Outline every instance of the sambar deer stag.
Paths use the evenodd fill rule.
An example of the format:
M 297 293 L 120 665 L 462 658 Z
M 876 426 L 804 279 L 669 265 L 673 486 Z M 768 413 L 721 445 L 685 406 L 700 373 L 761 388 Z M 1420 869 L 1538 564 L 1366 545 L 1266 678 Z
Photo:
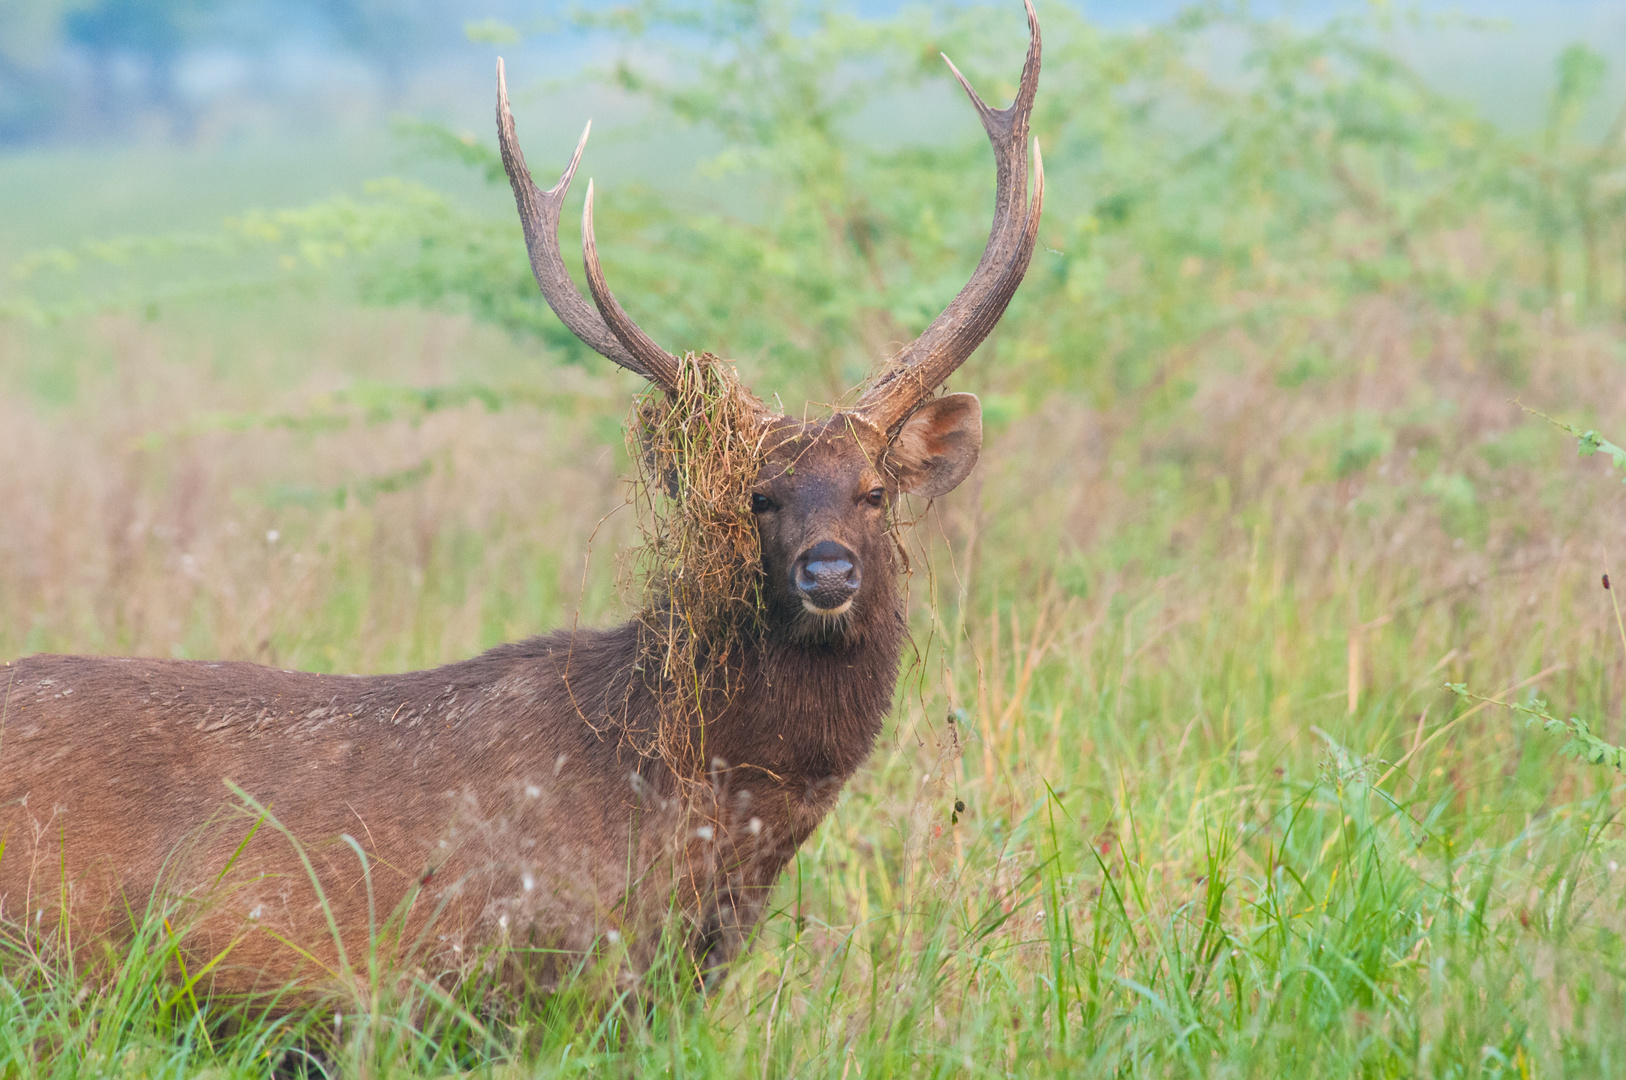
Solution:
M 150 906 L 188 916 L 182 956 L 208 970 L 216 994 L 296 987 L 335 991 L 387 925 L 405 970 L 452 981 L 480 968 L 546 987 L 580 964 L 611 961 L 614 977 L 635 981 L 664 945 L 691 959 L 703 980 L 720 971 L 749 937 L 781 868 L 818 825 L 869 753 L 892 706 L 906 629 L 892 521 L 900 496 L 941 497 L 974 469 L 982 439 L 980 402 L 968 393 L 933 395 L 993 329 L 1023 278 L 1035 246 L 1044 180 L 1035 145 L 1029 197 L 1029 124 L 1040 69 L 1041 37 L 1031 0 L 1025 0 L 1030 41 L 1014 104 L 993 110 L 954 69 L 986 129 L 998 169 L 988 246 L 965 287 L 919 337 L 880 367 L 854 404 L 815 421 L 774 414 L 745 394 L 756 457 L 739 493 L 750 553 L 738 567 L 754 582 L 750 610 L 725 628 L 698 624 L 696 686 L 655 653 L 673 642 L 650 629 L 683 621 L 684 594 L 653 595 L 643 615 L 615 628 L 561 630 L 430 671 L 340 677 L 273 669 L 246 663 L 37 655 L 0 667 L 0 915 L 7 933 L 51 936 L 70 918 L 73 943 L 123 936 Z M 551 190 L 534 185 L 517 140 L 499 61 L 497 127 L 535 278 L 552 311 L 589 347 L 654 384 L 648 402 L 678 401 L 685 380 L 716 362 L 667 352 L 635 324 L 610 292 L 596 254 L 591 183 L 581 226 L 590 304 L 567 275 L 556 230 L 587 136 Z

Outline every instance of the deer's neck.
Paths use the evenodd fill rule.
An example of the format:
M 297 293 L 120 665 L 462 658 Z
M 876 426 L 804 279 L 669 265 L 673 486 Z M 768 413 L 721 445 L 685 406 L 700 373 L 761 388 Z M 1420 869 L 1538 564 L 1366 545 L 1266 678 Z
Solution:
M 745 649 L 739 685 L 723 707 L 706 720 L 702 743 L 708 762 L 718 759 L 737 769 L 763 769 L 793 785 L 844 783 L 869 755 L 893 702 L 905 625 L 896 597 L 888 595 L 860 631 L 836 641 L 806 641 L 768 631 Z

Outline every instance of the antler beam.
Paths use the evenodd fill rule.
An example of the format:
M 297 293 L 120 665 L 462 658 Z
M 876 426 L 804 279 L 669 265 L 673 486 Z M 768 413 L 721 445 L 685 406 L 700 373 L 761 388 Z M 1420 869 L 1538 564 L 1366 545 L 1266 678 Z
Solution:
M 593 224 L 594 185 L 589 179 L 583 212 L 582 233 L 584 261 L 589 287 L 599 312 L 617 339 L 633 356 L 652 380 L 669 389 L 677 386 L 678 360 L 658 345 L 633 322 L 615 299 L 608 286 L 599 262 Z
M 997 174 L 995 213 L 988 244 L 967 285 L 914 342 L 904 348 L 884 367 L 860 399 L 854 410 L 883 431 L 891 432 L 970 356 L 996 325 L 1026 272 L 1035 246 L 1044 193 L 1043 168 L 1036 141 L 1033 148 L 1035 181 L 1032 202 L 1027 202 L 1029 123 L 1037 88 L 1041 54 L 1041 35 L 1032 0 L 1024 0 L 1030 32 L 1030 44 L 1015 101 L 1005 110 L 994 110 L 985 104 L 950 60 L 943 58 L 975 106 L 994 150 Z
M 615 301 L 603 279 L 591 230 L 591 183 L 584 220 L 583 245 L 596 308 L 582 296 L 565 268 L 557 235 L 563 202 L 581 158 L 592 124 L 585 127 L 572 159 L 556 186 L 544 192 L 534 183 L 518 141 L 507 94 L 503 61 L 497 60 L 497 118 L 501 156 L 515 196 L 533 273 L 545 300 L 566 327 L 592 349 L 621 366 L 669 390 L 676 386 L 677 361 L 638 328 Z

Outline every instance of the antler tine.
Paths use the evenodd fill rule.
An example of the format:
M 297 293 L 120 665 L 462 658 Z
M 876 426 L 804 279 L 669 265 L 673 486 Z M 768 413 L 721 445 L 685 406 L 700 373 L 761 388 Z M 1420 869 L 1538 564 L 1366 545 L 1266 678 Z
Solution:
M 1037 89 L 1042 42 L 1033 0 L 1024 0 L 1031 37 L 1017 95 L 1011 106 L 999 111 L 986 105 L 946 55 L 944 59 L 977 110 L 996 156 L 996 209 L 987 246 L 968 283 L 921 335 L 891 360 L 860 399 L 854 409 L 885 432 L 894 429 L 971 355 L 998 322 L 1025 273 L 1035 246 L 1043 198 L 1043 167 L 1034 142 L 1035 187 L 1032 203 L 1028 202 L 1028 126 Z
M 646 335 L 628 316 L 611 293 L 599 262 L 593 225 L 594 185 L 590 178 L 585 198 L 582 222 L 583 256 L 590 290 L 599 312 L 614 335 L 655 382 L 669 390 L 676 389 L 678 378 L 678 360 Z
M 655 375 L 628 350 L 591 303 L 582 296 L 566 270 L 557 234 L 563 202 L 578 166 L 592 125 L 586 125 L 568 167 L 554 187 L 543 193 L 534 183 L 517 138 L 506 86 L 503 60 L 497 59 L 497 122 L 502 160 L 516 200 L 533 273 L 543 297 L 564 325 L 588 346 L 615 363 L 648 379 Z

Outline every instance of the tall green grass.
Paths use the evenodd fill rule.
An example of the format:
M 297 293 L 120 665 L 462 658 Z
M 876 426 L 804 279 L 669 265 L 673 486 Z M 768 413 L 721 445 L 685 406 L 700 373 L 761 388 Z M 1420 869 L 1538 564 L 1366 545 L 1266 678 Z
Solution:
M 1566 54 L 1545 133 L 1515 139 L 1435 94 L 1397 59 L 1381 24 L 1349 19 L 1312 32 L 1205 8 L 1143 35 L 1110 35 L 1048 7 L 1039 132 L 1050 186 L 1043 250 L 999 332 L 954 382 L 984 398 L 988 442 L 977 474 L 912 528 L 911 623 L 918 653 L 882 747 L 787 873 L 755 944 L 712 996 L 697 997 L 675 962 L 634 1001 L 586 980 L 551 997 L 503 1003 L 423 985 L 342 993 L 327 1009 L 279 1016 L 186 987 L 159 910 L 91 969 L 10 921 L 0 989 L 0 1071 L 8 1075 L 262 1075 L 277 1062 L 354 1075 L 1118 1076 L 1608 1076 L 1623 1069 L 1620 777 L 1563 754 L 1565 739 L 1445 686 L 1585 721 L 1598 740 L 1619 745 L 1626 655 L 1601 574 L 1613 568 L 1626 518 L 1609 468 L 1510 400 L 1603 432 L 1626 432 L 1619 143 L 1587 142 L 1572 118 L 1595 87 L 1584 52 Z M 425 667 L 554 626 L 625 618 L 615 562 L 630 536 L 619 425 L 636 383 L 583 355 L 539 307 L 514 223 L 419 188 L 389 185 L 291 213 L 249 214 L 190 248 L 172 239 L 28 260 L 6 289 L 0 365 L 0 653 L 70 650 L 236 658 L 339 672 Z M 943 46 L 992 100 L 1016 77 L 1020 13 L 1000 8 L 874 24 L 812 9 L 730 4 L 647 11 L 700 50 L 655 70 L 614 72 L 622 87 L 726 144 L 716 167 L 751 192 L 750 213 L 691 215 L 655 193 L 606 189 L 601 240 L 617 294 L 660 341 L 736 354 L 765 397 L 832 399 L 953 296 L 985 239 L 989 162 L 934 60 Z M 965 135 L 881 146 L 865 118 L 877 95 L 962 119 Z M 569 148 L 533 139 L 519 120 L 539 176 Z

